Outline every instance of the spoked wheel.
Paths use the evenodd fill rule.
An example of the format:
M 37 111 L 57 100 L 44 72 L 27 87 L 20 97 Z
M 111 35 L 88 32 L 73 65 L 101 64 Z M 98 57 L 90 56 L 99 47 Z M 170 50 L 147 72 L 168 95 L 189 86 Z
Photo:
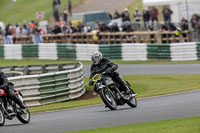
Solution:
M 128 102 L 127 100 L 127 104 L 131 107 L 133 108 L 137 107 L 137 100 L 135 96 L 133 96 Z M 133 91 L 131 95 L 134 95 Z
M 4 126 L 5 122 L 5 118 L 2 108 L 0 108 L 0 126 Z
M 19 120 L 20 121 L 25 124 L 26 124 L 30 122 L 30 113 L 28 109 L 27 107 L 27 109 L 19 111 L 17 114 L 17 117 Z
M 105 89 L 101 89 L 99 92 L 101 98 L 107 107 L 111 110 L 116 110 L 117 108 L 117 104 L 112 93 L 111 94 L 110 90 Z

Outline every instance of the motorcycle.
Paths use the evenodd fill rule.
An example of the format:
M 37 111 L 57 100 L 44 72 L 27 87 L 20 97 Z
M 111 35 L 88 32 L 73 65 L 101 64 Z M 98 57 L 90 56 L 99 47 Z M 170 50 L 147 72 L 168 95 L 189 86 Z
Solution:
M 126 102 L 130 107 L 134 108 L 137 107 L 137 103 L 136 96 L 135 92 L 131 89 L 130 84 L 126 81 L 124 81 L 127 86 L 128 86 L 131 91 L 129 94 L 126 94 L 126 92 L 120 90 L 123 90 L 119 84 L 113 81 L 113 79 L 105 72 L 101 73 L 103 74 L 96 74 L 96 75 L 92 77 L 92 79 L 95 84 L 95 90 L 97 91 L 105 105 L 111 110 L 116 110 L 118 105 L 124 105 Z
M 15 118 L 16 116 L 18 119 L 18 120 L 25 124 L 29 123 L 30 121 L 30 113 L 28 109 L 29 108 L 23 109 L 18 106 L 20 105 L 18 105 L 12 100 L 7 97 L 7 94 L 5 90 L 4 89 L 0 89 L 0 126 L 4 126 L 5 122 L 5 119 L 11 120 Z M 16 91 L 13 93 L 23 101 L 22 96 L 22 94 L 20 92 Z

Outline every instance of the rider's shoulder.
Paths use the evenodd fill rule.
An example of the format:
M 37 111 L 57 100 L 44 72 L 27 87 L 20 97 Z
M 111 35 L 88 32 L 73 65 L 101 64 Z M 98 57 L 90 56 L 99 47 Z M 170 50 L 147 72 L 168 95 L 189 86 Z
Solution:
M 107 62 L 111 62 L 111 60 L 109 58 L 105 57 L 104 58 L 103 56 L 102 61 Z

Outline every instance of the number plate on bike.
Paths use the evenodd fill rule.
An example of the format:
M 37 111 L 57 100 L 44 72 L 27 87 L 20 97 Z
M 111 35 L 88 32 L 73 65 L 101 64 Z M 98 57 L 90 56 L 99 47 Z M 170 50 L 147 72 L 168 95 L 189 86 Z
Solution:
M 100 76 L 102 75 L 96 74 L 97 75 L 93 76 L 92 80 L 95 82 L 102 77 Z

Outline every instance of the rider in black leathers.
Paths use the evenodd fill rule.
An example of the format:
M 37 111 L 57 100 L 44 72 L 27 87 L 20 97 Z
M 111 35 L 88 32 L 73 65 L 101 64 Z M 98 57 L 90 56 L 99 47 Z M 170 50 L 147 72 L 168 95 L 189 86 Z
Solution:
M 118 65 L 114 63 L 109 59 L 104 57 L 102 57 L 102 53 L 98 51 L 97 51 L 95 52 L 94 52 L 91 58 L 93 62 L 93 63 L 91 66 L 90 72 L 91 71 L 90 77 L 89 84 L 91 87 L 94 83 L 92 79 L 93 76 L 98 73 L 100 74 L 104 72 L 105 72 L 110 75 L 112 79 L 120 85 L 123 90 L 121 91 L 125 91 L 127 94 L 130 93 L 130 89 L 129 88 L 122 79 L 119 75 L 119 73 L 115 71 L 118 69 Z M 94 90 L 96 91 L 95 88 Z
M 26 109 L 26 105 L 24 105 L 24 104 L 14 93 L 14 87 L 13 83 L 9 82 L 8 81 L 8 80 L 3 72 L 0 72 L 0 89 L 5 89 L 9 98 L 16 102 L 22 109 Z

